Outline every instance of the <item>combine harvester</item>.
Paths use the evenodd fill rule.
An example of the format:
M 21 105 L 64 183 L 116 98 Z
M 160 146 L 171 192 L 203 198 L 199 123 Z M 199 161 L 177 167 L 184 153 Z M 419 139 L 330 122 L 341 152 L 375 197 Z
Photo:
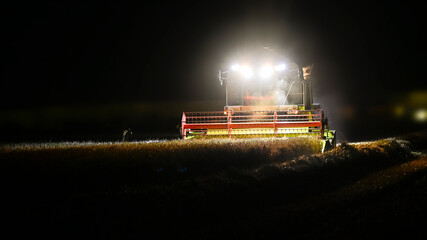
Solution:
M 322 151 L 330 149 L 336 146 L 336 135 L 335 130 L 330 130 L 322 109 L 319 104 L 313 103 L 312 92 L 312 86 L 310 78 L 311 72 L 311 67 L 300 67 L 286 58 L 276 53 L 271 48 L 264 48 L 256 52 L 244 61 L 233 64 L 228 71 L 219 71 L 218 77 L 221 85 L 225 86 L 226 104 L 223 111 L 201 112 L 184 112 L 182 116 L 181 133 L 183 139 L 204 138 L 249 138 L 272 137 L 281 138 L 307 136 L 317 136 L 323 143 Z

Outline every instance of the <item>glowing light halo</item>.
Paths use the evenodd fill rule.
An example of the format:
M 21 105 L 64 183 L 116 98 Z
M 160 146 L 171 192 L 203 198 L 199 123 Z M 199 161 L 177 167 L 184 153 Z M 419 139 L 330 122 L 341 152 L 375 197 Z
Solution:
M 270 65 L 266 65 L 262 66 L 259 72 L 259 76 L 263 79 L 267 79 L 270 78 L 273 74 L 273 67 Z
M 233 71 L 239 71 L 240 69 L 240 65 L 238 64 L 235 64 L 231 65 L 230 69 Z
M 285 70 L 286 70 L 287 66 L 285 63 L 281 63 L 277 65 L 275 65 L 274 69 L 279 72 L 281 72 Z
M 287 69 L 287 65 L 286 64 L 282 62 L 275 65 L 267 64 L 261 65 L 263 66 L 259 69 L 258 74 L 261 79 L 267 79 L 271 77 L 274 73 L 275 71 L 278 72 L 282 72 L 286 70 Z M 251 68 L 247 65 L 243 65 L 236 63 L 234 63 L 230 65 L 229 69 L 234 72 L 239 72 L 246 79 L 247 79 L 251 78 L 254 74 L 254 72 L 252 68 Z
M 253 70 L 249 67 L 245 65 L 240 67 L 240 71 L 245 78 L 247 79 L 252 77 L 253 75 Z

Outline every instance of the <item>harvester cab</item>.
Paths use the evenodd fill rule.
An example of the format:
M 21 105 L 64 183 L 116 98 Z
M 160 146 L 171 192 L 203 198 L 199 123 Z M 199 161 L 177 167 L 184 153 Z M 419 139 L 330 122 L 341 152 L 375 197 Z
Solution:
M 207 112 L 184 112 L 182 116 L 181 133 L 183 139 L 200 138 L 224 138 L 285 137 L 316 136 L 323 141 L 323 150 L 336 147 L 336 132 L 329 129 L 328 124 L 320 105 L 313 103 L 311 77 L 312 66 L 301 67 L 284 57 L 276 53 L 272 49 L 264 48 L 241 61 L 233 64 L 225 71 L 219 71 L 218 76 L 219 82 L 225 89 L 225 106 L 223 111 Z

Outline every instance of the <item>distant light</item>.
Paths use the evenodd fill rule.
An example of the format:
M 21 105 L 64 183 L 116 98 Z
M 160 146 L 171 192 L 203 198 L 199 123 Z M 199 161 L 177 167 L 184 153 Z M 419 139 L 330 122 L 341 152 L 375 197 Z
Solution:
M 240 69 L 240 65 L 238 64 L 234 64 L 230 67 L 231 69 L 231 70 L 235 71 L 239 71 Z
M 286 64 L 282 63 L 277 65 L 273 68 L 277 71 L 280 72 L 286 70 L 287 67 Z
M 253 76 L 253 72 L 252 69 L 247 66 L 241 66 L 240 69 L 240 71 L 245 78 L 247 78 L 247 79 L 252 77 Z
M 273 69 L 272 66 L 268 65 L 264 65 L 260 70 L 260 73 L 259 74 L 262 79 L 266 79 L 271 77 L 273 73 Z
M 427 110 L 425 109 L 421 109 L 417 110 L 414 114 L 414 117 L 417 122 L 426 122 L 427 118 Z

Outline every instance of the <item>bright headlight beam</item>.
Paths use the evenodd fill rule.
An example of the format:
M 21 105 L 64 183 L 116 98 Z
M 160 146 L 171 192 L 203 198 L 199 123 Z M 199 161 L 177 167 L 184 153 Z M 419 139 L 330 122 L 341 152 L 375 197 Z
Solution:
M 265 79 L 270 78 L 273 73 L 273 69 L 272 66 L 268 65 L 264 65 L 260 70 L 259 74 L 262 79 Z
M 240 71 L 245 78 L 251 78 L 253 74 L 253 73 L 252 69 L 247 66 L 241 66 L 240 69 Z

